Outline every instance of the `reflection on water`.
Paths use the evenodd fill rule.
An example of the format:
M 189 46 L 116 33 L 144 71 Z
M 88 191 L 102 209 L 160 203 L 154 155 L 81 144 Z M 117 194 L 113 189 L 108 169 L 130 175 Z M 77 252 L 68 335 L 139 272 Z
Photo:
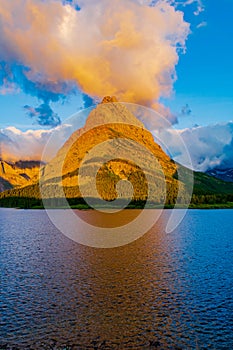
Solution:
M 38 349 L 202 349 L 229 349 L 233 347 L 232 318 L 233 311 L 232 290 L 233 273 L 232 210 L 207 211 L 190 210 L 181 226 L 171 234 L 163 233 L 169 211 L 165 211 L 160 219 L 150 232 L 130 245 L 112 249 L 96 249 L 79 245 L 59 233 L 49 221 L 44 211 L 2 210 L 0 212 L 1 236 L 1 261 L 3 269 L 2 284 L 2 306 L 3 312 L 1 332 L 1 348 Z M 95 211 L 88 211 L 85 215 L 92 215 L 91 221 L 95 222 Z

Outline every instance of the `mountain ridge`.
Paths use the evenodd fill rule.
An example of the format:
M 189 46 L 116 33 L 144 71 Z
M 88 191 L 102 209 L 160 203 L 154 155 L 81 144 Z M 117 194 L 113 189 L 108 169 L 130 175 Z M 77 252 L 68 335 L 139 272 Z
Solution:
M 233 168 L 225 168 L 227 169 L 221 168 L 213 168 L 215 169 L 207 170 L 206 172 L 207 174 L 216 178 L 222 180 L 226 182 L 233 182 Z
M 200 204 L 206 202 L 220 202 L 233 201 L 233 184 L 228 184 L 204 174 L 194 172 L 174 162 L 154 140 L 153 136 L 144 126 L 123 104 L 116 102 L 116 98 L 106 97 L 88 116 L 84 127 L 75 131 L 59 150 L 54 158 L 47 164 L 43 166 L 40 172 L 40 183 L 34 182 L 29 185 L 5 191 L 0 196 L 0 206 L 8 205 L 32 207 L 34 205 L 42 205 L 41 198 L 41 191 L 44 199 L 51 202 L 53 206 L 59 206 L 64 193 L 68 201 L 73 205 L 84 202 L 80 189 L 80 184 L 84 188 L 88 197 L 93 197 L 92 186 L 95 181 L 98 194 L 106 201 L 110 203 L 117 198 L 117 184 L 128 180 L 133 186 L 132 202 L 139 203 L 142 207 L 148 198 L 147 191 L 151 187 L 153 194 L 150 200 L 155 204 L 160 205 L 164 203 L 168 205 L 174 205 L 178 199 L 180 204 L 190 202 L 189 183 L 185 183 L 185 178 L 189 180 L 194 174 L 194 187 L 192 199 L 193 204 Z M 104 144 L 100 156 L 92 151 Z M 143 162 L 144 170 L 137 164 L 137 160 Z M 84 179 L 80 180 L 80 169 L 82 169 Z M 113 155 L 113 159 L 108 159 L 108 154 Z M 136 162 L 130 160 L 131 155 Z M 122 196 L 127 196 L 126 191 Z M 176 198 L 179 191 L 180 197 Z M 93 173 L 97 175 L 93 177 Z
M 0 192 L 13 188 L 26 186 L 33 183 L 38 181 L 39 176 L 40 162 L 38 161 L 24 161 L 20 160 L 16 162 L 8 162 L 0 159 Z

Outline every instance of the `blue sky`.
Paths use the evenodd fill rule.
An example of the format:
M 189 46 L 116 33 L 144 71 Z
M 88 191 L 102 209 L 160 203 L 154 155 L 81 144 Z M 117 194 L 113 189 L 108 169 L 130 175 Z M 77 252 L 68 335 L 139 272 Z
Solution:
M 170 98 L 162 99 L 165 105 L 169 107 L 174 114 L 178 116 L 179 123 L 175 127 L 180 128 L 191 127 L 195 125 L 204 125 L 227 122 L 233 119 L 233 69 L 232 65 L 233 59 L 233 27 L 232 23 L 233 13 L 233 4 L 232 0 L 203 0 L 204 11 L 197 16 L 192 13 L 195 11 L 195 4 L 179 8 L 184 12 L 184 19 L 191 24 L 191 33 L 188 37 L 186 44 L 186 54 L 180 54 L 179 62 L 176 67 L 177 79 L 173 87 L 174 92 Z M 41 102 L 36 97 L 24 92 L 9 89 L 9 93 L 6 91 L 0 95 L 0 127 L 15 126 L 23 130 L 30 128 L 41 128 L 41 126 L 36 124 L 35 120 L 29 117 L 24 107 L 26 105 L 36 108 Z M 77 91 L 75 95 L 70 95 L 65 101 L 61 100 L 57 102 L 50 102 L 55 113 L 58 113 L 62 121 L 78 110 L 83 106 L 82 98 L 82 94 Z M 182 113 L 182 108 L 187 105 L 189 113 Z M 2 53 L 3 47 L 2 46 L 0 53 Z
M 185 55 L 181 55 L 177 70 L 178 79 L 174 86 L 175 94 L 171 100 L 166 101 L 175 113 L 179 113 L 185 104 L 189 105 L 192 111 L 191 115 L 179 118 L 180 122 L 180 126 L 191 126 L 195 124 L 204 125 L 221 122 L 226 122 L 233 119 L 233 26 L 232 22 L 233 14 L 233 2 L 230 0 L 211 0 L 203 2 L 206 10 L 195 19 L 187 10 L 185 13 L 185 18 L 192 23 L 192 32 L 187 41 L 187 51 Z M 197 28 L 198 24 L 203 22 L 203 27 Z

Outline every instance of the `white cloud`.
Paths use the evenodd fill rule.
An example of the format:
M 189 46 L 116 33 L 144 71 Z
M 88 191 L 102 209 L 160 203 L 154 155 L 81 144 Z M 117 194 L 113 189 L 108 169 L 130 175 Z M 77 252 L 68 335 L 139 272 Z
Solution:
M 52 134 L 56 134 L 56 144 L 54 144 L 54 149 L 51 149 L 49 156 L 51 159 L 55 154 L 56 152 L 63 144 L 71 134 L 74 128 L 69 125 L 64 124 L 51 130 L 28 130 L 24 132 L 14 127 L 8 127 L 4 129 L 0 129 L 0 158 L 4 160 L 10 161 L 25 160 L 40 160 L 45 146 L 49 139 Z M 47 161 L 50 159 L 42 159 Z
M 197 127 L 190 129 L 179 130 L 178 132 L 183 139 L 189 153 L 191 157 L 193 170 L 206 172 L 205 171 L 216 167 L 221 168 L 228 168 L 233 167 L 233 121 L 225 124 L 218 124 L 209 126 Z M 187 165 L 187 161 L 184 153 L 178 145 L 176 136 L 177 130 L 171 129 L 169 130 L 155 131 L 155 133 L 159 138 L 163 140 L 167 148 L 175 160 L 183 165 Z
M 184 165 L 190 165 L 183 150 L 177 141 L 177 131 L 183 139 L 189 153 L 191 157 L 193 169 L 199 171 L 205 171 L 216 167 L 221 168 L 228 168 L 233 167 L 233 121 L 225 124 L 219 124 L 201 127 L 197 127 L 190 129 L 176 130 L 172 129 L 160 130 L 153 132 L 158 139 L 162 140 L 167 150 L 176 161 Z M 0 130 L 0 143 L 2 151 L 1 157 L 6 160 L 40 160 L 45 145 L 52 134 L 56 133 L 54 148 L 51 152 L 50 157 L 54 156 L 56 152 L 64 143 L 69 137 L 73 131 L 77 129 L 77 125 L 65 124 L 51 130 L 30 130 L 23 132 L 14 127 L 10 127 Z
M 188 0 L 183 4 L 186 5 L 196 4 L 196 10 L 194 11 L 194 15 L 197 16 L 204 11 L 204 6 L 201 0 Z
M 201 13 L 205 11 L 205 8 L 203 4 L 202 0 L 168 0 L 171 4 L 175 4 L 177 6 L 185 7 L 191 5 L 193 5 L 195 9 L 193 12 L 193 13 L 195 16 L 199 16 Z
M 198 30 L 200 28 L 206 27 L 207 26 L 207 22 L 205 21 L 202 22 L 197 25 Z

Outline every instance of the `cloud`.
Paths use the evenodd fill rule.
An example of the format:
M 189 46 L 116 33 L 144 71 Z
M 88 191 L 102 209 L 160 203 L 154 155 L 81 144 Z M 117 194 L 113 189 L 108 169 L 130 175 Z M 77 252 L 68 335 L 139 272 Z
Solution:
M 7 61 L 9 62 L 0 61 L 0 85 L 13 84 L 19 89 L 32 96 L 44 101 L 49 102 L 49 101 L 56 102 L 60 99 L 65 99 L 66 95 L 74 91 L 74 86 L 65 82 L 61 81 L 52 81 L 43 76 L 41 73 L 37 73 L 34 78 L 31 76 L 32 72 L 30 68 L 19 64 L 20 63 L 15 62 Z M 2 44 L 0 38 L 0 45 Z M 2 51 L 0 55 L 3 55 Z
M 190 116 L 192 113 L 192 111 L 189 105 L 187 103 L 186 105 L 182 107 L 181 111 L 181 115 L 184 116 Z
M 201 13 L 205 11 L 205 7 L 202 0 L 167 0 L 169 3 L 177 8 L 182 9 L 188 6 L 191 6 L 193 13 L 195 16 L 199 16 Z M 155 1 L 157 0 L 154 1 L 155 3 L 160 0 Z M 152 2 L 153 4 L 153 1 Z
M 218 124 L 210 126 L 197 127 L 190 129 L 176 130 L 172 129 L 158 128 L 152 132 L 155 136 L 155 141 L 161 140 L 161 144 L 165 151 L 169 153 L 176 161 L 186 166 L 192 167 L 194 170 L 203 172 L 215 168 L 221 169 L 229 168 L 233 168 L 233 121 L 225 124 Z M 76 129 L 84 125 L 85 120 L 75 118 L 73 122 L 72 119 L 69 124 L 63 124 L 51 130 L 30 130 L 23 132 L 13 127 L 9 127 L 5 129 L 0 130 L 0 158 L 13 161 L 20 160 L 40 160 L 44 147 L 52 134 L 56 136 L 52 139 L 56 141 L 51 149 L 47 159 L 42 159 L 47 161 L 51 159 L 70 136 Z M 191 157 L 192 166 L 187 158 L 183 148 L 177 140 L 177 132 L 179 133 Z
M 70 125 L 64 124 L 50 130 L 28 130 L 24 132 L 14 127 L 9 127 L 4 129 L 0 129 L 0 158 L 7 161 L 30 160 L 41 160 L 43 152 L 45 146 L 52 134 L 55 135 L 54 147 L 50 149 L 50 154 L 48 154 L 48 158 L 43 160 L 47 161 L 51 159 L 55 155 L 57 151 L 70 136 L 75 129 Z
M 30 106 L 26 105 L 24 107 L 25 110 L 27 110 L 27 114 L 28 114 L 30 118 L 36 119 L 36 121 L 39 125 L 44 126 L 49 126 L 56 127 L 56 126 L 61 124 L 61 120 L 59 116 L 55 113 L 53 111 L 49 105 L 44 103 L 38 107 L 34 108 Z
M 202 22 L 197 25 L 198 30 L 200 28 L 206 27 L 207 26 L 207 22 L 205 21 Z
M 202 0 L 188 0 L 184 3 L 185 7 L 187 5 L 194 5 L 192 4 L 196 5 L 196 8 L 194 12 L 194 15 L 197 16 L 204 11 L 204 6 L 202 2 Z
M 152 4 L 150 1 L 124 0 L 94 0 L 66 1 L 62 2 L 53 0 L 44 1 L 40 0 L 13 0 L 0 3 L 1 57 L 0 59 L 7 81 L 15 84 L 23 91 L 37 97 L 45 104 L 63 99 L 70 94 L 80 91 L 94 99 L 100 99 L 106 95 L 115 95 L 119 100 L 137 103 L 156 108 L 161 97 L 166 97 L 171 94 L 176 76 L 175 68 L 179 59 L 179 52 L 185 50 L 185 44 L 189 31 L 189 24 L 184 21 L 183 13 L 177 10 L 167 1 L 157 1 Z
M 179 130 L 180 136 L 182 137 L 191 157 L 193 170 L 195 170 L 204 172 L 215 167 L 220 168 L 233 168 L 233 121 L 226 124 L 218 124 L 210 126 L 197 127 L 190 129 Z M 184 165 L 189 164 L 185 156 L 185 155 L 177 144 L 176 133 L 178 131 L 171 130 L 164 130 L 154 131 L 154 134 L 160 139 L 162 139 L 167 148 L 176 161 Z
M 88 108 L 94 105 L 95 103 L 94 99 L 93 99 L 89 96 L 85 94 L 83 94 L 83 104 L 84 108 Z
M 223 153 L 225 156 L 221 165 L 221 167 L 226 169 L 231 168 L 233 168 L 233 136 L 231 142 L 224 147 L 223 152 Z M 233 130 L 233 126 L 232 124 L 232 128 Z
M 41 153 L 43 148 L 43 144 L 46 143 L 50 133 L 50 131 L 40 131 L 42 130 L 35 131 L 31 130 L 23 132 L 13 127 L 8 127 L 8 128 L 0 130 L 1 157 L 3 160 L 7 160 L 11 161 L 23 159 L 21 160 L 40 160 Z
M 20 90 L 14 82 L 11 82 L 5 79 L 3 79 L 2 82 L 2 84 L 0 84 L 0 95 L 2 95 L 15 94 L 20 92 Z
M 64 101 L 67 95 L 75 92 L 74 84 L 58 81 L 55 82 L 49 81 L 42 77 L 38 73 L 36 81 L 32 81 L 30 78 L 30 69 L 27 67 L 21 66 L 17 63 L 4 62 L 0 62 L 0 94 L 18 93 L 23 90 L 25 93 L 37 98 L 44 102 L 38 107 L 33 107 L 25 106 L 25 109 L 29 111 L 28 115 L 31 117 L 37 117 L 36 120 L 40 126 L 41 125 L 53 127 L 60 124 L 60 118 L 51 110 L 50 102 L 56 102 L 60 100 Z

